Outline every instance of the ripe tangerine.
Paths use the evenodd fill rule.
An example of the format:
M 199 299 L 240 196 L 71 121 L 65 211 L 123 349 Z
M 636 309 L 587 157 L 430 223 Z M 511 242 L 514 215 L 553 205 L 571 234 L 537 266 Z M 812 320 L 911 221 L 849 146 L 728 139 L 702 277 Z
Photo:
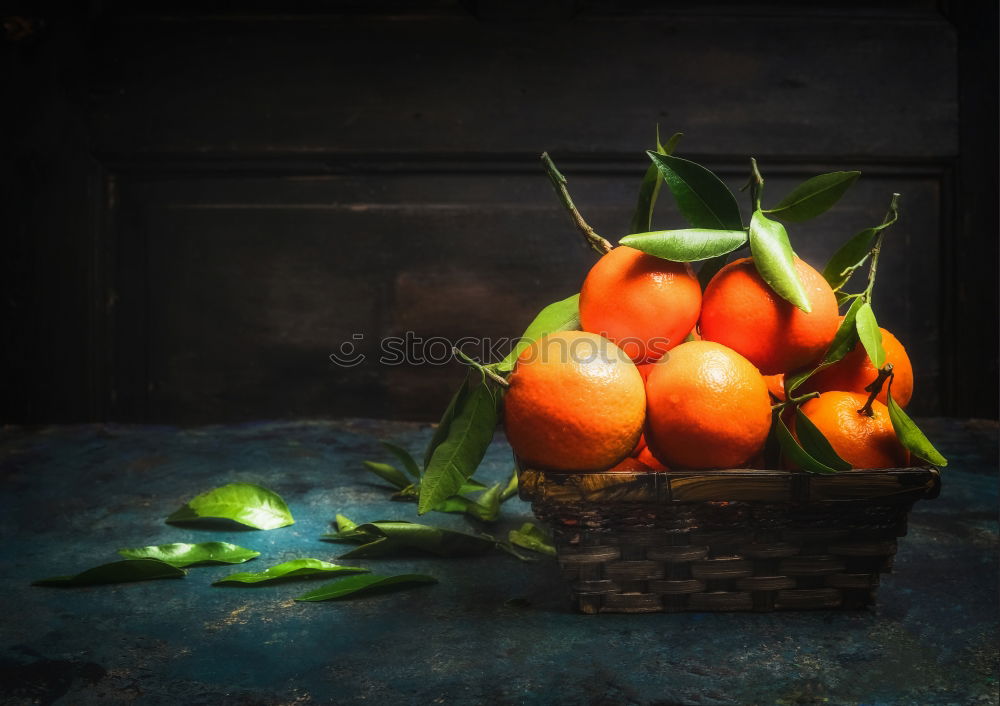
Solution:
M 872 402 L 872 416 L 860 412 L 867 400 L 867 395 L 842 391 L 830 391 L 806 402 L 799 408 L 823 434 L 840 457 L 856 469 L 875 469 L 901 467 L 909 464 L 909 454 L 899 441 L 892 426 L 887 407 L 876 400 Z M 792 427 L 794 433 L 794 421 Z
M 782 298 L 771 289 L 759 274 L 751 258 L 744 258 L 726 265 L 711 280 L 705 290 L 699 327 L 704 340 L 718 342 L 733 349 L 745 357 L 765 375 L 789 372 L 804 367 L 817 359 L 831 343 L 839 324 L 836 296 L 821 274 L 799 258 L 795 258 L 795 267 L 811 305 L 811 313 L 804 312 Z
M 676 347 L 653 367 L 646 385 L 647 399 L 646 441 L 655 457 L 672 468 L 733 468 L 745 463 L 763 448 L 771 423 L 771 405 L 767 387 L 758 370 L 743 356 L 720 344 L 707 341 L 691 341 Z
M 579 331 L 564 331 L 543 336 L 522 351 L 508 380 L 509 388 L 505 396 L 504 422 L 508 439 L 515 453 L 525 465 L 554 470 L 602 470 L 610 468 L 630 454 L 642 433 L 646 403 L 642 377 L 633 362 L 612 342 L 595 334 Z
M 625 246 L 619 246 L 602 256 L 586 276 L 580 292 L 580 319 L 583 330 L 603 335 L 618 344 L 634 362 L 641 363 L 655 360 L 668 350 L 681 343 L 697 322 L 702 299 L 701 288 L 690 265 L 662 259 Z

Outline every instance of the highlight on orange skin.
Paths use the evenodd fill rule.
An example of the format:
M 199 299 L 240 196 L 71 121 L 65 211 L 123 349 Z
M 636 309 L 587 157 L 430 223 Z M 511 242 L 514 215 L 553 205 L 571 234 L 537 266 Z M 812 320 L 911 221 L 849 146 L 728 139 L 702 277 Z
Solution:
M 762 279 L 750 257 L 727 264 L 711 280 L 705 290 L 699 326 L 703 340 L 719 342 L 743 355 L 765 375 L 789 372 L 803 368 L 817 360 L 831 343 L 839 324 L 839 314 L 835 294 L 820 273 L 799 258 L 795 258 L 795 267 L 812 308 L 810 314 L 800 310 L 776 294 Z
M 617 343 L 633 361 L 640 363 L 652 361 L 682 342 L 697 322 L 702 298 L 700 285 L 690 265 L 661 259 L 626 246 L 619 246 L 602 256 L 587 274 L 580 292 L 580 322 L 583 330 L 602 335 Z
M 642 433 L 646 404 L 642 378 L 632 361 L 610 341 L 597 335 L 580 331 L 564 331 L 543 336 L 522 351 L 508 380 L 509 386 L 504 399 L 504 424 L 508 440 L 516 455 L 526 467 L 562 471 L 604 470 L 613 466 L 630 454 Z
M 720 344 L 707 341 L 693 341 L 679 345 L 653 367 L 646 385 L 648 407 L 646 429 L 647 444 L 656 458 L 673 469 L 739 468 L 762 449 L 771 425 L 771 402 L 765 382 L 756 368 L 742 356 Z

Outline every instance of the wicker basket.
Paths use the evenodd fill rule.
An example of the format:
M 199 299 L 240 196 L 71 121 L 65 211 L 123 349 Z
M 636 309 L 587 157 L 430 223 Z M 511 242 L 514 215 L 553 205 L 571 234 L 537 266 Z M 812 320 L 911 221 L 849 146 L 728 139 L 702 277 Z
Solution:
M 535 515 L 552 528 L 561 570 L 570 582 L 573 604 L 582 613 L 617 612 L 750 611 L 861 608 L 874 601 L 880 573 L 890 571 L 899 536 L 905 535 L 908 511 L 917 499 L 936 497 L 941 486 L 938 471 L 930 467 L 850 472 L 822 476 L 789 471 L 735 470 L 641 473 L 550 473 L 533 470 L 520 470 L 520 498 L 531 501 Z

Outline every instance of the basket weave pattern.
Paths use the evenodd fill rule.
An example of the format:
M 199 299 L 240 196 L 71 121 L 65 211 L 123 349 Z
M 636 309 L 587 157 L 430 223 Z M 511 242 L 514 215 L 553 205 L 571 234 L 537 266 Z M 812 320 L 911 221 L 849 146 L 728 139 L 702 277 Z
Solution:
M 521 471 L 521 497 L 532 501 L 535 514 L 552 527 L 560 568 L 569 582 L 573 605 L 583 613 L 616 612 L 745 611 L 861 608 L 873 602 L 880 574 L 891 570 L 898 537 L 905 535 L 907 512 L 918 498 L 936 496 L 940 478 L 934 469 L 896 469 L 889 471 L 852 472 L 824 478 L 779 471 L 711 471 L 699 473 L 601 474 L 548 474 L 537 471 Z M 731 500 L 705 500 L 705 496 Z

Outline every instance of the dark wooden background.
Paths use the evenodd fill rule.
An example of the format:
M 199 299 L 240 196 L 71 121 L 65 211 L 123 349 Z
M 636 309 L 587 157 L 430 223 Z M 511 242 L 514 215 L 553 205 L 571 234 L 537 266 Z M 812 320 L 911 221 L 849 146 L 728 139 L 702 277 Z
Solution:
M 542 1 L 196 3 L 77 3 L 73 13 L 42 3 L 11 5 L 4 11 L 3 210 L 3 420 L 18 423 L 109 420 L 188 423 L 309 415 L 435 419 L 459 373 L 455 366 L 386 366 L 378 363 L 378 340 L 410 330 L 421 337 L 516 336 L 540 306 L 577 291 L 592 257 L 580 243 L 539 168 L 537 155 L 547 148 L 568 176 L 574 197 L 596 229 L 612 241 L 624 235 L 655 124 L 686 133 L 678 153 L 705 162 L 737 187 L 744 182 L 749 155 L 759 158 L 772 200 L 806 176 L 833 169 L 862 168 L 862 181 L 828 216 L 790 231 L 799 253 L 819 267 L 844 238 L 881 220 L 892 191 L 902 192 L 902 219 L 889 235 L 875 300 L 881 322 L 907 344 L 918 376 L 914 413 L 993 417 L 997 414 L 996 4 L 983 2 L 782 2 L 771 3 Z M 368 360 L 354 368 L 336 367 L 327 357 L 357 333 Z M 681 223 L 668 197 L 657 214 L 661 228 Z

